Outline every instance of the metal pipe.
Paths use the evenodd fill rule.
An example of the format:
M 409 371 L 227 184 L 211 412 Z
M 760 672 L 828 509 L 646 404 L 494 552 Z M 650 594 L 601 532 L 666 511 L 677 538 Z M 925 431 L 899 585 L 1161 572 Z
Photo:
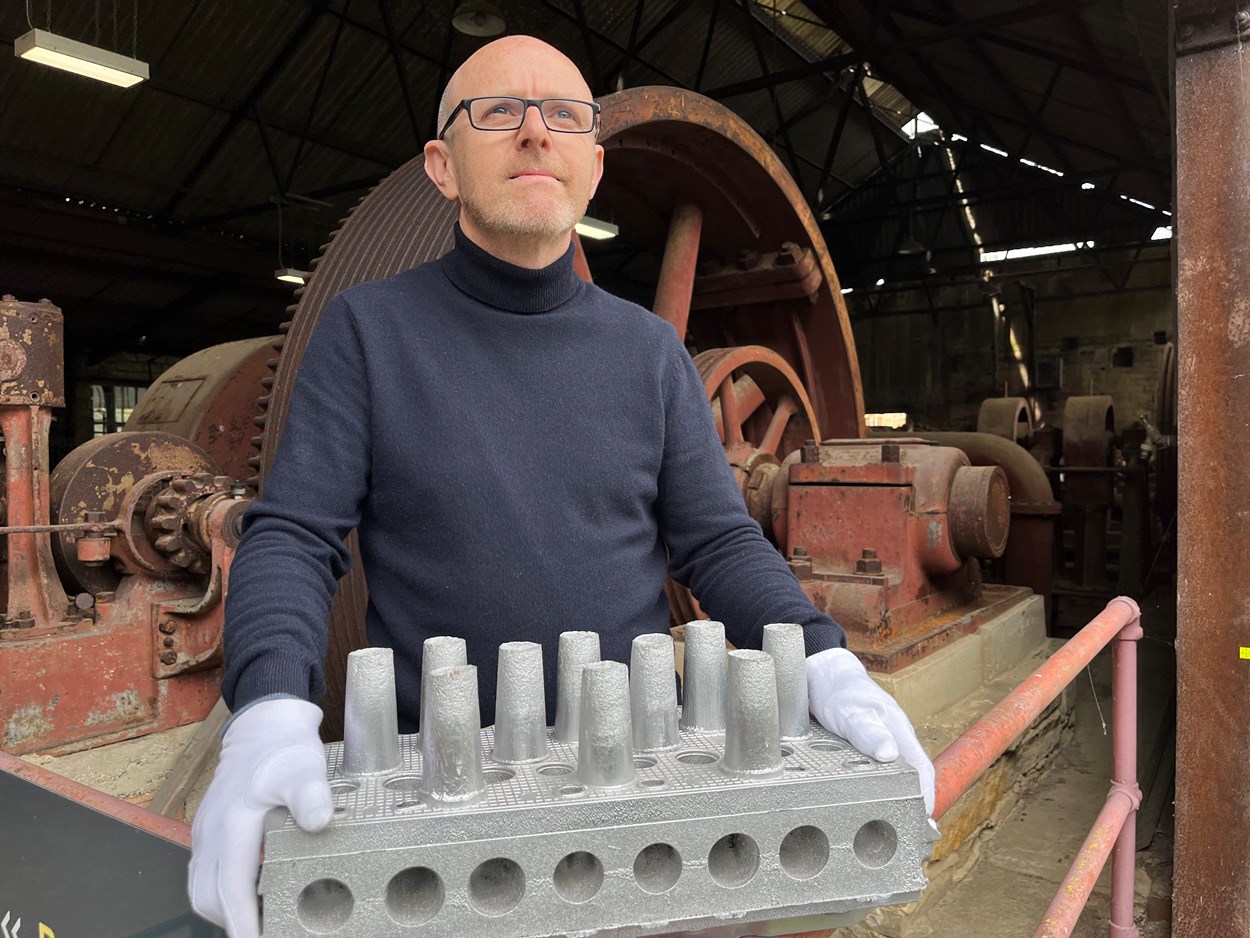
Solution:
M 124 529 L 124 524 L 120 521 L 111 522 L 29 525 L 0 526 L 0 536 L 23 534 L 54 533 L 69 533 L 106 534 L 118 532 Z
M 1123 791 L 1113 789 L 1036 930 L 1032 938 L 1067 938 L 1071 935 L 1110 853 L 1116 842 L 1115 838 L 1126 830 L 1132 836 L 1134 830 L 1125 820 L 1135 812 L 1133 802 Z M 1112 930 L 1112 938 L 1120 938 L 1121 933 Z
M 1142 798 L 1137 779 L 1137 644 L 1144 634 L 1139 621 L 1129 625 L 1118 634 L 1112 646 L 1113 664 L 1113 794 L 1120 792 L 1127 794 L 1132 803 L 1132 809 L 1125 817 L 1116 842 L 1112 862 L 1112 898 L 1110 938 L 1137 938 L 1138 933 L 1133 916 L 1135 856 L 1136 848 L 1136 814 Z
M 1063 689 L 1125 626 L 1140 621 L 1140 611 L 1135 601 L 1127 597 L 1117 597 L 1097 616 L 980 720 L 942 752 L 934 761 L 936 776 L 936 802 L 932 817 L 940 818 L 972 785 L 1058 695 Z
M 1112 643 L 1113 669 L 1113 757 L 1112 786 L 1104 806 L 1034 934 L 1034 938 L 1068 938 L 1074 929 L 1108 857 L 1112 855 L 1112 890 L 1109 938 L 1139 938 L 1133 917 L 1136 823 L 1136 812 L 1142 797 L 1136 778 L 1137 740 L 1137 691 L 1136 644 L 1143 634 L 1140 621 L 1132 621 L 1118 632 Z
M 671 220 L 657 285 L 654 312 L 674 326 L 681 341 L 685 341 L 698 256 L 703 216 L 702 208 L 692 203 L 681 203 L 675 207 Z

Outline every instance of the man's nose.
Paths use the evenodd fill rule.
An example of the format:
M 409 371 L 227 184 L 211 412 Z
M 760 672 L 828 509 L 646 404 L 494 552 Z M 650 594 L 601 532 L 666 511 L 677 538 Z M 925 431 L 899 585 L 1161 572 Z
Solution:
M 539 105 L 531 104 L 525 108 L 522 124 L 518 132 L 518 144 L 523 147 L 535 145 L 545 148 L 550 146 L 550 132 L 545 124 Z

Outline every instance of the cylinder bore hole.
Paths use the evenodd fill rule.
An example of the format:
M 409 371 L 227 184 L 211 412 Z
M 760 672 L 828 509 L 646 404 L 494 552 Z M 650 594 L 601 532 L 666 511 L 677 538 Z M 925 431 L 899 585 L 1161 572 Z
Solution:
M 297 901 L 296 914 L 301 924 L 309 931 L 315 934 L 330 934 L 345 925 L 351 915 L 355 903 L 350 889 L 339 880 L 326 878 L 314 881 L 304 888 Z
M 809 879 L 819 874 L 827 865 L 830 851 L 828 839 L 824 832 L 813 826 L 800 826 L 789 832 L 780 845 L 779 856 L 780 864 L 785 872 L 794 879 Z
M 853 843 L 854 854 L 863 866 L 874 869 L 883 867 L 891 861 L 897 849 L 897 834 L 893 827 L 883 820 L 874 820 L 862 826 L 856 834 Z
M 385 899 L 386 911 L 396 923 L 405 926 L 421 925 L 431 920 L 442 908 L 445 895 L 444 886 L 439 876 L 431 869 L 424 867 L 413 867 L 404 870 L 394 876 L 388 884 Z
M 744 833 L 733 833 L 723 837 L 714 844 L 708 854 L 708 871 L 716 883 L 727 888 L 738 888 L 748 883 L 756 874 L 759 864 L 759 850 L 755 841 Z
M 554 871 L 553 880 L 556 891 L 561 898 L 570 903 L 580 904 L 590 900 L 599 892 L 604 880 L 604 871 L 601 861 L 593 854 L 583 850 L 566 855 L 557 865 Z
M 519 865 L 510 859 L 499 857 L 482 862 L 472 872 L 469 882 L 469 900 L 474 909 L 484 915 L 495 917 L 507 914 L 519 904 L 524 893 L 525 885 L 524 873 Z
M 682 860 L 678 851 L 671 845 L 664 843 L 654 843 L 640 850 L 634 862 L 634 877 L 640 888 L 649 894 L 661 894 L 673 888 L 680 877 L 682 869 Z

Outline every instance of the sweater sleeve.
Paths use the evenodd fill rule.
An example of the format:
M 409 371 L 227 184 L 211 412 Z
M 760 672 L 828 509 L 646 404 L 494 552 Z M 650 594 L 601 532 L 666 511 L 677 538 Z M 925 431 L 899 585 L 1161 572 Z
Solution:
M 697 369 L 675 338 L 668 347 L 665 381 L 665 438 L 658 497 L 661 534 L 668 548 L 670 572 L 675 580 L 691 590 L 707 614 L 725 624 L 728 639 L 740 648 L 760 648 L 765 624 L 786 622 L 803 624 L 807 655 L 834 647 L 845 647 L 845 636 L 838 623 L 815 608 L 777 550 L 765 538 L 759 525 L 748 515 L 736 480 L 726 459 Z
M 244 531 L 232 565 L 224 634 L 226 669 L 221 693 L 233 711 L 264 695 L 288 695 L 316 702 L 324 693 L 324 664 L 328 643 L 328 617 L 338 580 L 350 569 L 351 555 L 343 540 L 359 521 L 371 470 L 370 409 L 366 359 L 348 302 L 339 296 L 328 304 L 309 342 L 297 376 L 280 442 L 261 497 L 249 508 L 244 521 Z

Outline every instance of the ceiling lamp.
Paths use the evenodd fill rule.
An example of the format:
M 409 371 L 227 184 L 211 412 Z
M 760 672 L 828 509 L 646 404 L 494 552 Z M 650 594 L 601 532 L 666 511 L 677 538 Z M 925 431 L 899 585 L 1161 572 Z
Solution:
M 452 23 L 454 29 L 463 34 L 475 37 L 491 37 L 501 35 L 506 27 L 506 22 L 501 11 L 491 3 L 470 0 L 457 6 L 454 12 Z
M 912 235 L 909 234 L 902 242 L 897 249 L 897 253 L 903 256 L 920 255 L 926 253 L 927 248 Z
M 311 276 L 311 272 L 288 267 L 282 267 L 274 271 L 274 276 L 279 280 L 286 282 L 303 285 Z
M 147 63 L 43 30 L 32 29 L 14 41 L 15 56 L 122 87 L 129 87 L 149 78 L 149 67 Z
M 596 219 L 586 214 L 575 226 L 576 232 L 582 237 L 590 238 L 594 240 L 606 240 L 615 237 L 619 234 L 619 226 L 602 220 Z

